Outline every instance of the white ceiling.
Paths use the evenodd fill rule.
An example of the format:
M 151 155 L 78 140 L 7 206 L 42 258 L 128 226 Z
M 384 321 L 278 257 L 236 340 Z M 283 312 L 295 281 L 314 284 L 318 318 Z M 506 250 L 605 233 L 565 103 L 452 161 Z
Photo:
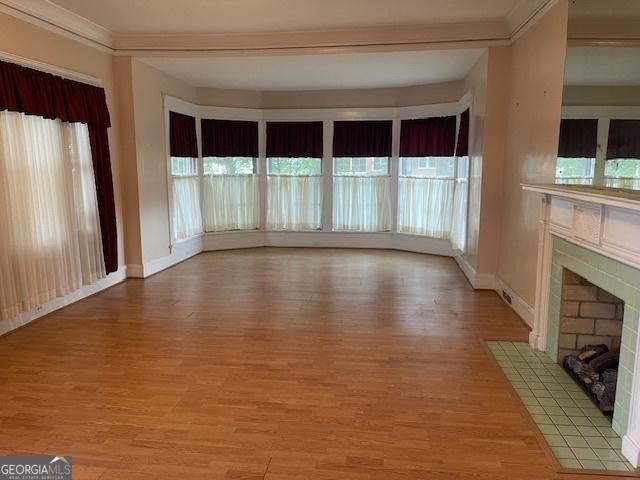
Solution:
M 582 86 L 587 85 L 634 86 L 640 86 L 640 48 L 626 47 L 590 47 L 568 47 L 567 52 L 565 78 L 564 85 L 575 85 Z
M 50 1 L 115 33 L 236 33 L 330 29 L 427 24 L 456 22 L 504 20 L 514 7 L 522 2 L 536 4 L 533 0 L 304 0 L 64 0 Z
M 243 89 L 264 91 L 277 90 L 309 90 L 396 87 L 461 80 L 482 54 L 483 49 L 460 49 L 462 50 L 342 54 L 270 56 L 249 57 L 183 58 L 142 58 L 144 62 L 188 83 L 198 87 Z

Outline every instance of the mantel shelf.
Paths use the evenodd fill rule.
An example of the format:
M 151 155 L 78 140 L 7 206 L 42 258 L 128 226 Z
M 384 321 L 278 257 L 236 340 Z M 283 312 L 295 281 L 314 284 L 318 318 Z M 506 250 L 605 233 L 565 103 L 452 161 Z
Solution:
M 640 212 L 640 191 L 595 186 L 575 185 L 539 184 L 521 184 L 524 190 L 562 198 L 602 205 L 617 207 Z

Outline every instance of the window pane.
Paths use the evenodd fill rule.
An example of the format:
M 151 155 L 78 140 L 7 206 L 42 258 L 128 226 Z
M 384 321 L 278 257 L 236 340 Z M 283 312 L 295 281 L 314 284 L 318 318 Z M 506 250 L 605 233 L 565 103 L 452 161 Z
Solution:
M 202 222 L 200 206 L 200 181 L 199 177 L 184 175 L 178 175 L 172 180 L 173 192 L 172 196 L 173 200 L 173 225 L 174 235 L 176 239 L 184 239 L 198 234 L 202 232 Z
M 212 232 L 235 230 L 252 230 L 260 227 L 260 194 L 259 181 L 257 175 L 208 175 L 204 177 L 203 188 L 203 200 L 205 231 Z
M 267 201 L 267 229 L 274 230 L 316 230 L 321 229 L 323 182 L 323 177 L 317 176 L 271 175 L 268 179 L 267 186 L 268 190 Z
M 640 159 L 612 159 L 605 162 L 605 186 L 618 188 L 622 188 L 640 190 Z
M 436 178 L 455 178 L 455 166 L 456 164 L 455 157 L 404 157 L 400 159 L 400 176 L 409 177 Z
M 560 157 L 557 159 L 556 172 L 556 184 L 582 184 L 589 185 L 593 183 L 595 160 L 594 158 L 574 158 Z
M 359 157 L 355 158 L 345 157 L 334 158 L 334 175 L 339 176 L 353 175 L 360 176 L 388 175 L 389 169 L 389 161 L 388 157 Z
M 358 175 L 336 175 L 333 180 L 333 230 L 360 231 L 366 232 L 377 231 L 389 231 L 391 227 L 390 188 L 391 180 L 389 176 L 381 175 L 362 176 Z
M 205 175 L 251 175 L 256 172 L 255 163 L 255 159 L 251 157 L 205 157 L 203 160 L 203 171 Z
M 171 157 L 171 171 L 172 175 L 177 176 L 187 176 L 198 175 L 198 171 L 197 167 L 198 159 L 194 158 L 175 157 Z
M 268 174 L 273 175 L 309 176 L 314 176 L 322 174 L 320 158 L 268 158 Z
M 435 238 L 450 239 L 454 210 L 454 195 L 456 184 L 456 179 L 415 177 L 400 177 L 398 185 L 398 212 L 397 223 L 399 232 L 417 234 Z

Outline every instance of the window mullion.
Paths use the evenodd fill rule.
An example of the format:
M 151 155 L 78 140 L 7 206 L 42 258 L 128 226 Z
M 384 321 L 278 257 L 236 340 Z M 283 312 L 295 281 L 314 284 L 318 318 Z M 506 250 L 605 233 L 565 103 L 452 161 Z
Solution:
M 333 161 L 333 121 L 326 119 L 323 123 L 323 157 L 321 170 L 323 177 L 323 193 L 321 221 L 322 227 L 322 231 L 329 232 L 333 230 L 333 173 L 334 168 Z
M 597 137 L 598 139 L 598 146 L 596 151 L 596 155 L 593 184 L 599 186 L 604 186 L 604 178 L 606 158 L 610 118 L 599 118 L 598 123 Z
M 264 231 L 266 230 L 268 201 L 268 186 L 267 171 L 266 148 L 266 122 L 263 120 L 259 120 L 259 155 L 257 169 L 258 167 L 258 175 L 260 198 L 260 230 Z
M 392 123 L 392 155 L 390 159 L 389 171 L 390 177 L 391 219 L 391 232 L 397 232 L 398 208 L 398 194 L 399 170 L 400 130 L 401 123 L 399 119 L 394 119 Z

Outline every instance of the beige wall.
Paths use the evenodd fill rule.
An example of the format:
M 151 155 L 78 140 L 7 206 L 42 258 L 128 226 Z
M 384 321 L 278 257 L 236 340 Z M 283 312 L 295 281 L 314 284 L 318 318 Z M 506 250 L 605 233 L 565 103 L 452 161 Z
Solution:
M 196 88 L 196 104 L 203 105 L 225 107 L 254 108 L 262 108 L 262 92 L 257 91 L 225 89 L 207 88 Z
M 472 101 L 470 121 L 469 156 L 469 192 L 468 213 L 467 246 L 464 257 L 473 269 L 477 271 L 481 204 L 482 204 L 482 188 L 484 128 L 486 113 L 486 96 L 489 52 L 487 51 L 476 63 L 469 72 L 464 81 L 465 91 L 470 91 L 472 95 Z
M 122 133 L 120 137 L 119 153 L 121 161 L 121 176 L 124 210 L 123 215 L 125 240 L 125 257 L 127 264 L 142 264 L 142 250 L 140 232 L 140 217 L 138 195 L 138 172 L 136 160 L 136 146 L 135 123 L 133 104 L 132 63 L 130 57 L 113 57 L 114 80 L 118 87 L 117 105 L 119 126 Z
M 119 123 L 118 100 L 116 94 L 112 64 L 113 60 L 112 56 L 85 45 L 0 12 L 0 49 L 4 52 L 98 78 L 105 89 L 113 127 L 109 129 L 109 139 L 114 187 L 115 204 L 117 219 L 119 264 L 124 266 L 125 258 L 123 179 L 122 164 L 120 160 L 120 147 L 121 129 Z
M 196 90 L 198 104 L 211 106 L 272 109 L 303 108 L 353 108 L 396 107 L 433 104 L 440 103 L 457 102 L 465 93 L 465 83 L 460 81 L 435 84 L 393 88 L 361 89 L 299 91 L 255 91 L 200 88 Z
M 353 90 L 294 91 L 288 92 L 268 91 L 262 93 L 262 107 L 275 109 L 282 108 L 338 108 L 395 107 L 432 104 L 437 103 L 457 102 L 465 93 L 463 81 L 408 87 Z
M 538 232 L 537 223 L 540 199 L 538 195 L 522 191 L 521 183 L 553 183 L 558 139 L 567 29 L 567 2 L 562 1 L 555 5 L 544 17 L 521 36 L 511 47 L 511 88 L 508 119 L 504 175 L 504 196 L 498 268 L 498 276 L 530 306 L 534 305 Z
M 480 274 L 494 274 L 497 270 L 500 247 L 500 235 L 502 216 L 504 183 L 505 137 L 508 123 L 507 114 L 509 107 L 509 96 L 504 93 L 510 90 L 511 76 L 511 47 L 490 47 L 488 56 L 486 106 L 483 134 L 484 138 L 482 154 L 482 166 L 485 173 L 482 180 L 482 199 L 479 226 L 478 253 L 476 271 Z
M 508 105 L 510 84 L 510 47 L 490 47 L 469 73 L 465 81 L 466 89 L 473 92 L 473 103 L 470 136 L 470 187 L 466 260 L 477 274 L 496 275 L 499 253 L 501 221 L 503 202 L 503 183 L 504 153 Z

